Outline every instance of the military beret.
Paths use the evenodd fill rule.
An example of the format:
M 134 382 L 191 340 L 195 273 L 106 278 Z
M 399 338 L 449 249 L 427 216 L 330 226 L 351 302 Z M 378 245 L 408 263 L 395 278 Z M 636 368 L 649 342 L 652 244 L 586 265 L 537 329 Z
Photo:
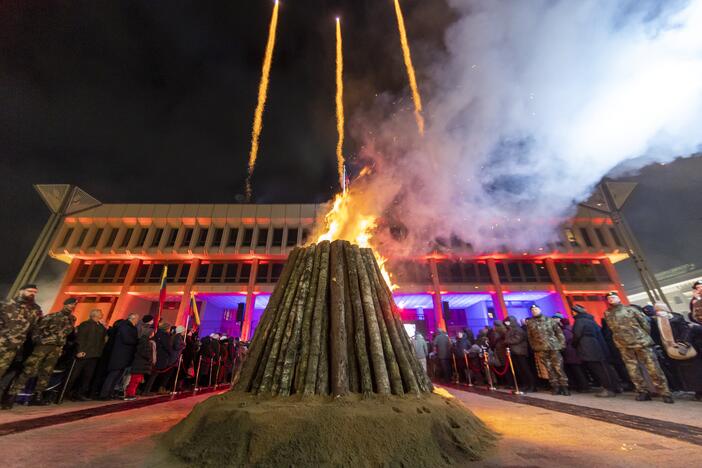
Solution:
M 77 299 L 72 297 L 67 299 L 63 302 L 64 305 L 68 305 L 75 304 L 77 303 Z
M 37 289 L 37 285 L 32 283 L 26 283 L 28 284 L 24 284 L 21 288 L 20 286 L 20 290 L 33 289 Z

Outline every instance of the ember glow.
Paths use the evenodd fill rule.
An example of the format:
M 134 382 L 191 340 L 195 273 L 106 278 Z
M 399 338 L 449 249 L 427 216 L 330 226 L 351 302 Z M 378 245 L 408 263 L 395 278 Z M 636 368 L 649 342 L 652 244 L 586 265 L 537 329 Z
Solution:
M 385 280 L 392 291 L 399 287 L 393 283 L 390 275 L 385 266 L 387 259 L 380 255 L 372 244 L 373 235 L 377 226 L 377 216 L 361 214 L 363 210 L 356 204 L 351 189 L 336 195 L 329 210 L 324 217 L 324 232 L 316 236 L 316 242 L 327 241 L 332 241 L 340 239 L 347 240 L 363 248 L 371 248 Z
M 268 88 L 270 71 L 275 43 L 275 39 L 277 26 L 279 2 L 276 0 L 270 24 L 267 44 L 262 69 L 261 81 L 259 85 L 257 106 L 256 106 L 253 125 L 251 146 L 248 165 L 248 172 L 246 182 L 246 194 L 247 200 L 250 200 L 252 195 L 252 177 L 256 162 L 259 145 L 259 140 L 262 127 L 262 119 L 266 101 Z
M 394 0 L 394 3 L 403 55 L 404 61 L 406 67 L 415 110 L 415 117 L 420 135 L 424 135 L 424 119 L 422 115 L 422 104 L 416 79 L 415 71 L 413 65 L 402 12 L 399 2 L 399 0 Z

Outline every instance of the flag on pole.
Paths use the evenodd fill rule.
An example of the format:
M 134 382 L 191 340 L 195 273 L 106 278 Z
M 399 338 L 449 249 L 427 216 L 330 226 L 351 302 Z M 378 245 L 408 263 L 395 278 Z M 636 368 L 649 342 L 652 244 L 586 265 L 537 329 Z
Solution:
M 159 323 L 164 307 L 166 299 L 166 292 L 167 276 L 168 268 L 165 264 L 163 270 L 161 277 L 160 283 L 159 300 L 158 312 L 154 320 L 154 332 L 158 331 L 158 327 Z
M 200 318 L 199 313 L 196 302 L 194 292 L 191 292 L 190 301 L 190 309 L 192 314 L 193 314 L 195 322 L 198 327 L 200 326 Z

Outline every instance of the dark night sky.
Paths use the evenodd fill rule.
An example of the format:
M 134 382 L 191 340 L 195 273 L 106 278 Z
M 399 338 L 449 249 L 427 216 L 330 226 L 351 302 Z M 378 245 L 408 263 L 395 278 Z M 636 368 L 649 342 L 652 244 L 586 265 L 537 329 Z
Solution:
M 272 1 L 60 1 L 13 0 L 0 3 L 0 167 L 5 183 L 0 184 L 3 260 L 0 264 L 0 283 L 11 282 L 49 213 L 33 190 L 32 183 L 73 183 L 106 203 L 236 202 L 243 189 L 253 112 Z M 402 91 L 406 84 L 391 1 L 363 0 L 292 0 L 281 5 L 279 28 L 254 188 L 258 202 L 319 202 L 327 199 L 336 191 L 333 52 L 334 16 L 341 15 L 344 29 L 346 112 L 372 105 L 377 93 Z M 701 229 L 699 175 L 702 170 L 702 158 L 644 169 L 627 213 L 657 269 L 692 261 L 702 263 L 702 254 L 691 245 Z M 420 81 L 423 66 L 429 62 L 451 17 L 443 2 L 403 1 Z M 354 142 L 349 140 L 345 151 L 353 160 Z

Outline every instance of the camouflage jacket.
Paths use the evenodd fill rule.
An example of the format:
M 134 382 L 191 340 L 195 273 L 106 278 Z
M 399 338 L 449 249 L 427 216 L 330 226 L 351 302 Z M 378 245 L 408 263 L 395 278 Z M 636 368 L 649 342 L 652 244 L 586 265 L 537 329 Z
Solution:
M 62 309 L 61 311 L 49 314 L 41 319 L 33 332 L 32 337 L 35 344 L 63 346 L 65 344 L 67 336 L 72 332 L 74 328 L 75 318 L 70 311 L 66 309 Z
M 565 339 L 558 319 L 551 318 L 541 315 L 541 316 L 529 318 L 526 322 L 528 339 L 529 343 L 533 350 L 537 352 L 542 351 L 559 351 L 565 348 Z
M 8 341 L 16 344 L 20 344 L 24 342 L 29 332 L 33 330 L 42 315 L 41 308 L 34 301 L 30 302 L 23 300 L 20 296 L 10 301 L 3 302 L 0 308 L 0 341 Z
M 619 348 L 637 349 L 652 346 L 654 343 L 650 335 L 650 323 L 644 313 L 633 307 L 626 306 L 619 304 L 606 310 L 604 316 L 608 326 L 611 330 L 614 343 Z

